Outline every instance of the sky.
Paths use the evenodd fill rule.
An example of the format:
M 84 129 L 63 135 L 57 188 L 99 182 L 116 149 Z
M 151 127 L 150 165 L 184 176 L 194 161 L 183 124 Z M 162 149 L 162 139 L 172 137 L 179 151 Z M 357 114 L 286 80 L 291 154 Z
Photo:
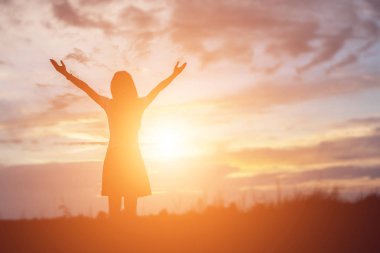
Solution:
M 100 196 L 102 162 L 107 148 L 108 132 L 106 115 L 100 108 L 52 68 L 48 59 L 63 60 L 70 72 L 87 83 L 103 96 L 110 96 L 109 84 L 115 71 L 126 70 L 133 76 L 139 95 L 144 96 L 162 80 L 170 75 L 176 62 L 187 62 L 187 67 L 145 112 L 140 133 L 140 144 L 154 194 L 139 201 L 139 213 L 143 215 L 158 212 L 163 209 L 178 212 L 198 207 L 201 201 L 237 202 L 242 208 L 269 199 L 280 191 L 287 195 L 319 188 L 337 188 L 349 197 L 380 187 L 380 76 L 378 69 L 380 50 L 380 2 L 373 0 L 303 0 L 229 1 L 206 0 L 182 1 L 169 0 L 157 1 L 78 0 L 46 1 L 0 0 L 0 203 L 0 218 L 57 216 L 65 205 L 74 214 L 96 215 L 99 210 L 106 210 L 106 199 Z

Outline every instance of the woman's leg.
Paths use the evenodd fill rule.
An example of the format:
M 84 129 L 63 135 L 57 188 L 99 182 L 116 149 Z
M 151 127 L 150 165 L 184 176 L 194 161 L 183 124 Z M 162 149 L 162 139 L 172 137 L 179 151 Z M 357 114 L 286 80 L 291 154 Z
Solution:
M 124 208 L 128 216 L 136 216 L 137 214 L 137 197 L 133 197 L 127 196 L 129 197 L 124 197 Z
M 121 208 L 121 196 L 110 196 L 108 197 L 109 207 L 109 214 L 111 218 L 114 218 L 120 216 Z

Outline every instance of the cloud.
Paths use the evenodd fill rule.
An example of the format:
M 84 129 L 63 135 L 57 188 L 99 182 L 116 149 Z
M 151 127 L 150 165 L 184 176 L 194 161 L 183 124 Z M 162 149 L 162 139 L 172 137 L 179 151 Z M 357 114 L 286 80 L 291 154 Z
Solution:
M 88 212 L 88 208 L 93 208 L 97 209 L 102 206 L 95 203 L 102 201 L 98 197 L 100 193 L 101 171 L 101 163 L 97 162 L 79 162 L 77 163 L 59 163 L 37 164 L 25 164 L 10 166 L 0 166 L 0 196 L 2 203 L 0 210 L 2 216 L 13 218 L 23 216 L 22 212 L 29 217 L 48 216 L 59 215 L 58 205 L 63 204 L 68 206 L 73 213 L 81 213 Z M 23 212 L 25 206 L 29 207 L 27 213 Z
M 378 18 L 380 18 L 380 5 L 379 1 L 375 0 L 366 0 L 366 1 L 374 12 L 375 12 Z
M 360 35 L 361 31 L 366 30 L 366 22 L 377 26 L 375 21 L 365 15 L 363 4 L 357 4 L 355 0 L 341 1 L 311 0 L 304 3 L 298 0 L 280 1 L 276 0 L 260 1 L 231 1 L 227 0 L 217 1 L 210 0 L 174 1 L 170 4 L 153 1 L 148 4 L 137 2 L 133 4 L 115 1 L 95 0 L 59 0 L 49 2 L 54 19 L 44 21 L 54 23 L 62 23 L 69 27 L 83 28 L 83 30 L 96 29 L 103 31 L 108 36 L 114 36 L 120 38 L 127 38 L 127 45 L 140 56 L 147 55 L 154 47 L 153 43 L 156 39 L 166 41 L 168 36 L 173 44 L 169 46 L 178 49 L 183 49 L 183 53 L 196 57 L 205 65 L 223 61 L 247 64 L 258 66 L 257 70 L 270 76 L 275 73 L 283 67 L 267 68 L 266 60 L 273 59 L 269 66 L 277 66 L 278 61 L 294 68 L 298 65 L 301 72 L 332 62 L 332 71 L 354 63 L 359 59 L 363 52 L 352 52 L 347 44 L 352 43 L 371 44 L 372 36 Z M 367 0 L 367 5 L 377 7 L 376 1 Z M 335 61 L 338 53 L 342 54 L 340 63 Z M 299 62 L 305 62 L 305 56 L 311 60 L 301 66 Z M 101 12 L 102 7 L 108 11 Z M 55 29 L 50 29 L 53 34 Z
M 296 172 L 286 171 L 271 173 L 264 173 L 251 176 L 233 177 L 228 178 L 229 182 L 240 187 L 245 186 L 250 186 L 254 187 L 266 185 L 274 186 L 278 182 L 282 185 L 295 185 L 309 182 L 318 181 L 322 182 L 324 180 L 334 180 L 338 183 L 339 180 L 352 180 L 365 178 L 374 180 L 376 179 L 380 179 L 380 165 L 372 165 L 370 166 L 341 166 L 327 167 L 309 170 L 299 171 Z
M 380 154 L 380 135 L 376 134 L 358 137 L 350 137 L 327 141 L 322 142 L 313 146 L 299 146 L 280 148 L 255 148 L 245 149 L 233 152 L 225 152 L 224 157 L 228 160 L 233 161 L 246 167 L 250 167 L 254 166 L 255 168 L 272 166 L 281 167 L 291 166 L 302 167 L 320 165 L 324 165 L 336 163 L 341 163 L 354 162 L 359 160 L 364 162 L 371 159 L 379 160 Z
M 259 72 L 264 73 L 268 75 L 271 75 L 276 73 L 284 64 L 280 62 L 277 63 L 271 66 L 267 67 L 259 68 L 261 67 L 254 67 L 251 69 L 255 72 Z
M 74 48 L 73 51 L 66 55 L 63 59 L 65 60 L 69 60 L 71 59 L 83 64 L 86 64 L 92 60 L 81 50 L 77 48 Z
M 130 47 L 136 52 L 137 56 L 143 56 L 150 52 L 151 42 L 158 36 L 162 35 L 163 30 L 160 26 L 160 20 L 155 17 L 162 10 L 153 6 L 153 7 L 147 10 L 129 4 L 125 7 L 120 7 L 121 3 L 118 4 L 117 9 L 121 9 L 116 15 L 116 19 L 112 22 L 105 19 L 104 13 L 97 13 L 92 9 L 87 10 L 86 14 L 82 13 L 79 8 L 75 8 L 68 0 L 63 0 L 52 3 L 52 9 L 55 17 L 67 25 L 85 29 L 89 28 L 100 29 L 109 36 L 128 38 Z M 89 61 L 88 57 L 84 55 L 82 51 L 75 49 L 75 52 L 71 53 L 70 58 L 75 59 L 83 63 Z M 83 0 L 81 3 L 88 7 L 94 3 L 99 4 L 105 4 L 106 1 L 98 0 Z
M 264 1 L 175 1 L 169 27 L 170 34 L 173 42 L 180 45 L 190 54 L 199 58 L 204 65 L 220 61 L 232 61 L 245 64 L 252 63 L 259 65 L 264 58 L 255 54 L 259 47 L 263 47 L 265 52 L 264 57 L 274 57 L 276 62 L 285 60 L 291 64 L 296 65 L 307 56 L 311 60 L 297 69 L 302 72 L 333 61 L 336 55 L 341 52 L 345 55 L 346 43 L 361 41 L 367 44 L 372 42 L 372 36 L 358 36 L 361 31 L 366 29 L 366 22 L 373 22 L 361 14 L 361 9 L 352 1 L 336 1 L 312 0 L 305 3 L 297 0 L 279 1 L 274 0 Z M 352 55 L 350 59 L 338 64 L 335 68 L 342 67 L 354 61 Z M 362 52 L 358 53 L 356 57 L 360 56 Z
M 348 55 L 340 61 L 332 65 L 326 72 L 328 74 L 329 74 L 348 65 L 350 65 L 356 63 L 358 61 L 359 55 L 357 54 L 350 54 Z
M 71 93 L 63 93 L 65 94 L 56 95 L 53 99 L 49 100 L 49 103 L 51 107 L 51 111 L 52 110 L 56 111 L 64 109 L 70 106 L 71 104 L 82 101 L 82 100 L 87 97 L 75 95 Z
M 131 39 L 131 48 L 137 55 L 137 57 L 147 56 L 151 49 L 152 42 L 156 39 L 163 38 L 166 28 L 164 28 L 162 20 L 158 17 L 160 16 L 163 9 L 155 6 L 155 2 L 151 2 L 154 3 L 148 8 L 143 9 L 134 5 L 129 5 L 121 9 L 118 16 L 117 23 L 117 32 L 114 33 L 114 35 L 122 37 L 127 37 Z
M 37 139 L 29 138 L 30 139 L 20 138 L 11 138 L 7 137 L 9 138 L 1 138 L 0 141 L 0 146 L 2 146 L 2 148 L 7 147 L 7 148 L 12 146 L 13 149 L 13 146 L 21 146 L 25 148 L 30 148 L 28 147 L 34 146 L 40 143 L 41 142 Z
M 97 5 L 108 4 L 112 2 L 112 0 L 80 0 L 80 2 L 79 0 L 80 4 L 85 5 Z
M 278 33 L 273 35 L 275 37 L 268 44 L 266 48 L 266 52 L 274 56 L 279 57 L 283 55 L 288 55 L 292 57 L 297 57 L 307 53 L 310 53 L 314 51 L 313 47 L 311 45 L 312 40 L 317 39 L 317 33 L 319 26 L 318 22 L 314 20 L 310 20 L 303 23 L 296 24 L 292 27 L 291 25 L 284 30 Z
M 314 56 L 310 62 L 303 66 L 296 69 L 300 72 L 303 72 L 308 70 L 313 67 L 326 62 L 332 59 L 343 47 L 345 42 L 351 37 L 351 32 L 352 34 L 351 28 L 349 28 L 344 30 L 335 36 L 331 36 L 327 38 L 322 41 L 321 49 Z
M 9 139 L 0 139 L 0 145 L 7 144 L 21 144 L 23 141 L 21 139 L 17 138 L 13 138 Z
M 91 107 L 86 105 L 87 98 L 81 95 L 77 95 L 69 93 L 63 93 L 55 96 L 48 100 L 42 108 L 41 106 L 37 112 L 33 107 L 20 103 L 5 103 L 5 107 L 1 107 L 7 110 L 7 114 L 0 115 L 0 147 L 9 152 L 17 155 L 18 152 L 31 151 L 28 155 L 33 157 L 32 152 L 38 151 L 42 153 L 48 153 L 46 147 L 57 145 L 61 148 L 65 146 L 89 146 L 104 146 L 106 143 L 101 140 L 107 138 L 108 130 L 106 116 L 101 110 L 91 110 Z M 59 156 L 59 150 L 54 154 Z M 90 135 L 93 139 L 87 140 Z M 28 160 L 24 155 L 23 159 Z M 14 162 L 18 161 L 13 158 Z M 87 137 L 80 137 L 84 135 Z M 27 109 L 31 107 L 31 110 Z
M 38 83 L 35 83 L 36 87 L 44 89 L 46 88 L 50 88 L 55 87 L 51 84 L 45 83 L 36 82 Z
M 188 52 L 201 57 L 206 64 L 214 61 L 227 59 L 242 62 L 250 62 L 253 52 L 252 47 L 253 43 L 260 41 L 266 41 L 278 37 L 277 32 L 282 30 L 287 31 L 293 31 L 298 29 L 298 24 L 305 28 L 305 22 L 300 22 L 289 20 L 279 13 L 277 8 L 271 4 L 264 4 L 255 2 L 227 1 L 176 1 L 174 7 L 170 25 L 171 33 L 171 37 L 174 42 L 182 45 Z M 305 36 L 298 38 L 295 36 L 291 39 L 301 43 L 308 43 L 308 40 L 305 41 Z M 307 45 L 299 48 L 308 49 Z M 281 39 L 286 41 L 288 36 Z M 207 44 L 211 44 L 210 49 Z
M 121 11 L 119 15 L 119 19 L 123 22 L 124 22 L 131 26 L 135 26 L 136 30 L 145 29 L 155 25 L 156 22 L 160 22 L 154 17 L 154 12 L 150 12 L 142 10 L 142 9 L 135 6 L 127 6 Z
M 329 74 L 348 65 L 350 65 L 356 63 L 362 55 L 364 53 L 375 45 L 375 44 L 378 40 L 380 35 L 380 29 L 374 20 L 367 20 L 365 21 L 361 21 L 361 26 L 360 24 L 361 32 L 366 38 L 369 38 L 354 52 L 348 53 L 344 58 L 337 62 L 333 64 L 327 69 L 326 73 Z
M 215 97 L 194 100 L 182 103 L 178 103 L 176 107 L 168 106 L 161 106 L 157 111 L 164 111 L 173 115 L 184 116 L 177 113 L 180 111 L 187 111 L 187 117 L 206 125 L 210 124 L 216 127 L 232 125 L 238 122 L 246 122 L 245 120 L 256 115 L 272 114 L 275 118 L 278 111 L 302 107 L 306 103 L 314 103 L 317 105 L 327 99 L 338 101 L 342 99 L 346 100 L 350 96 L 358 96 L 358 101 L 360 101 L 360 94 L 369 91 L 378 92 L 380 88 L 379 81 L 379 77 L 375 77 L 368 79 L 352 75 L 354 76 L 335 77 L 331 77 L 327 80 L 316 80 L 311 81 L 293 80 L 295 82 L 284 81 L 284 83 L 275 80 L 271 81 L 256 83 L 242 89 Z M 343 123 L 337 123 L 338 126 L 347 122 Z M 316 119 L 310 119 L 311 122 Z M 317 125 L 322 122 L 316 122 Z
M 380 86 L 375 82 L 366 82 L 352 77 L 350 81 L 348 77 L 347 78 L 341 79 L 323 81 L 320 83 L 303 83 L 299 81 L 292 84 L 267 83 L 257 84 L 240 91 L 240 92 L 215 99 L 211 99 L 200 101 L 198 103 L 205 106 L 208 105 L 213 106 L 226 112 L 232 112 L 235 114 L 239 112 L 264 112 L 269 109 L 277 106 L 288 105 L 342 95 L 351 94 L 370 89 L 378 89 Z
M 69 142 L 56 142 L 52 144 L 59 145 L 76 146 L 96 145 L 100 145 L 103 146 L 108 144 L 108 142 L 100 141 L 73 141 Z
M 80 14 L 72 5 L 68 0 L 61 0 L 57 1 L 52 1 L 52 8 L 54 16 L 59 20 L 60 20 L 66 24 L 71 26 L 89 28 L 95 28 L 103 30 L 106 33 L 110 33 L 113 29 L 113 24 L 108 21 L 106 21 L 99 17 L 95 18 L 90 18 L 83 14 Z
M 365 118 L 354 118 L 346 121 L 338 125 L 338 126 L 342 126 L 344 127 L 349 126 L 347 127 L 354 126 L 371 126 L 371 127 L 375 126 L 380 126 L 380 117 L 367 117 Z
M 78 111 L 65 110 L 74 104 L 79 105 L 83 101 L 85 97 L 69 93 L 65 93 L 57 95 L 49 100 L 48 101 L 47 106 L 38 111 L 33 111 L 23 110 L 8 103 L 5 108 L 9 107 L 9 113 L 4 115 L 8 117 L 1 118 L 1 124 L 2 130 L 12 137 L 18 138 L 24 134 L 22 133 L 29 133 L 31 128 L 38 128 L 43 129 L 51 126 L 55 126 L 62 122 L 77 122 L 77 128 L 82 128 L 87 124 L 94 124 L 92 122 L 96 120 L 102 121 L 102 112 L 100 111 L 86 111 L 82 110 Z M 100 126 L 91 126 L 91 131 L 95 131 Z M 84 122 L 78 123 L 82 120 L 91 120 L 88 123 Z M 105 115 L 104 115 L 103 119 L 106 120 Z
M 11 3 L 11 0 L 0 0 L 0 5 L 6 5 Z

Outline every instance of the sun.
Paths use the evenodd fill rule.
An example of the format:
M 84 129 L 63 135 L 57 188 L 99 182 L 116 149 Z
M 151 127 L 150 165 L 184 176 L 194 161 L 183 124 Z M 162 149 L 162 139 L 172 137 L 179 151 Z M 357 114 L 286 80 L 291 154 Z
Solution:
M 152 127 L 147 128 L 142 135 L 142 147 L 145 154 L 154 159 L 161 160 L 172 160 L 186 156 L 191 154 L 192 150 L 190 146 L 189 139 L 189 132 L 187 128 L 182 125 L 178 124 L 159 124 Z
M 175 129 L 167 130 L 163 129 L 163 130 L 158 131 L 155 136 L 156 138 L 155 143 L 154 143 L 157 148 L 156 151 L 158 156 L 164 159 L 165 159 L 182 156 L 180 155 L 184 153 L 184 139 L 179 132 Z

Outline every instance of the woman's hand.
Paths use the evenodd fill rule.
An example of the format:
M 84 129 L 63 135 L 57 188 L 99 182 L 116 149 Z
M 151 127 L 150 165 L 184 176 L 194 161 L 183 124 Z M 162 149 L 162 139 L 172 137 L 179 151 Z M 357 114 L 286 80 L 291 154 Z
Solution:
M 51 64 L 52 64 L 56 71 L 60 73 L 65 76 L 69 75 L 68 74 L 68 71 L 67 73 L 66 67 L 62 60 L 60 61 L 62 65 L 61 66 L 55 61 L 56 60 L 50 59 Z
M 186 66 L 187 64 L 186 62 L 184 63 L 180 66 L 179 67 L 179 62 L 177 62 L 173 70 L 173 74 L 171 75 L 175 76 L 179 75 L 183 70 Z
M 146 102 L 145 106 L 147 106 L 156 98 L 158 94 L 172 82 L 175 78 L 178 75 L 183 71 L 186 66 L 186 63 L 184 63 L 180 66 L 179 67 L 179 62 L 177 62 L 173 70 L 173 73 L 168 77 L 164 80 L 159 83 L 146 97 Z

